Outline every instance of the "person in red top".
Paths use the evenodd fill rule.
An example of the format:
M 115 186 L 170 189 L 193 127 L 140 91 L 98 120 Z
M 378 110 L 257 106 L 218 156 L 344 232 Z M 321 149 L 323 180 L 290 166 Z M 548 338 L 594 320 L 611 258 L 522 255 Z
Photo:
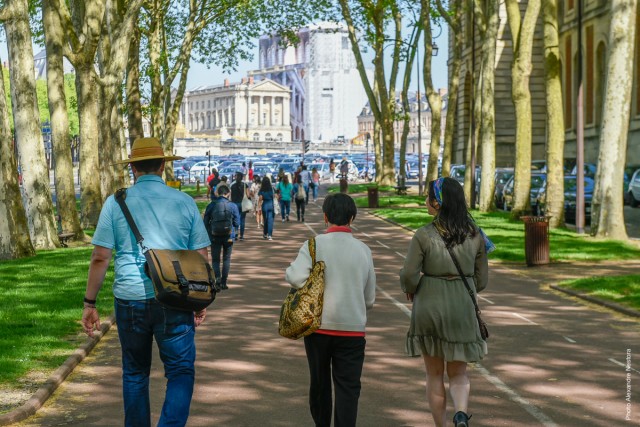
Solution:
M 207 180 L 207 195 L 208 199 L 211 194 L 212 188 L 214 192 L 215 191 L 215 187 L 219 181 L 217 169 L 216 168 L 212 168 L 211 170 L 211 174 L 207 177 L 206 182 Z M 211 182 L 215 179 L 217 181 Z
M 252 161 L 249 162 L 248 171 L 248 182 L 253 182 L 254 177 L 254 173 Z

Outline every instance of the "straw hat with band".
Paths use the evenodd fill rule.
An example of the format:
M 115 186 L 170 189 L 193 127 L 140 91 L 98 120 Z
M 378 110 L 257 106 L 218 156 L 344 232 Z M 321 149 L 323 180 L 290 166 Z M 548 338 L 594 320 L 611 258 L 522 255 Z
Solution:
M 137 138 L 132 145 L 131 153 L 128 159 L 122 160 L 114 163 L 114 165 L 121 164 L 126 164 L 141 161 L 155 159 L 162 159 L 166 161 L 180 160 L 185 158 L 184 157 L 169 155 L 165 155 L 162 147 L 158 138 Z

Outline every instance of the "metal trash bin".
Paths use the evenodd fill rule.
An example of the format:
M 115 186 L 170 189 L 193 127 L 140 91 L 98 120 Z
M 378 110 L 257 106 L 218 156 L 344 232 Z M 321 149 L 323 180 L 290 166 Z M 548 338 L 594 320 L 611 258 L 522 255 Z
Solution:
M 525 256 L 527 266 L 545 265 L 549 263 L 549 218 L 542 216 L 525 216 L 521 218 L 524 222 L 525 226 Z
M 379 206 L 379 190 L 377 186 L 371 186 L 367 188 L 368 202 L 368 207 L 371 208 L 378 208 Z

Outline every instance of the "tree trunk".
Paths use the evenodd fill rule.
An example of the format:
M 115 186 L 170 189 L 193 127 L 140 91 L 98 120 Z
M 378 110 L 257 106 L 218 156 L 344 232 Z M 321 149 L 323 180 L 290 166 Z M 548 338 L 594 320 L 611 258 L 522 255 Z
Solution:
M 142 108 L 139 82 L 140 76 L 139 66 L 140 28 L 136 26 L 134 30 L 129 52 L 129 59 L 127 64 L 126 85 L 129 139 L 131 145 L 136 139 L 144 136 L 142 117 Z
M 450 31 L 453 35 L 453 53 L 450 60 L 449 82 L 446 120 L 442 164 L 442 176 L 447 177 L 450 175 L 450 169 L 452 158 L 454 139 L 454 135 L 456 127 L 458 92 L 460 79 L 459 74 L 461 66 L 462 51 L 464 41 L 463 37 L 464 33 L 461 29 L 462 9 L 461 0 L 449 1 L 452 6 L 451 17 L 442 7 L 441 0 L 438 0 L 437 4 L 441 14 L 449 23 Z
M 479 207 L 481 212 L 491 211 L 494 200 L 495 180 L 495 115 L 494 92 L 495 70 L 496 44 L 499 22 L 499 0 L 486 0 L 486 28 L 483 35 L 482 58 L 483 65 L 481 79 L 481 116 L 479 133 L 480 137 L 482 168 Z M 473 185 L 475 185 L 475 171 L 466 171 L 471 173 Z
M 93 63 L 87 64 L 76 64 L 76 85 L 78 96 L 78 113 L 80 125 L 80 163 L 79 170 L 81 186 L 81 222 L 83 228 L 94 228 L 97 224 L 102 204 L 100 181 L 98 151 L 98 104 L 96 95 L 98 91 Z
M 47 84 L 48 102 L 51 120 L 51 134 L 54 157 L 56 200 L 57 209 L 62 231 L 73 233 L 76 240 L 82 240 L 85 236 L 81 226 L 76 206 L 76 202 L 69 130 L 69 123 L 64 86 L 64 74 L 62 48 L 64 34 L 59 17 L 53 8 L 49 0 L 43 0 L 43 25 L 46 45 L 47 59 Z
M 18 181 L 18 173 L 11 134 L 4 82 L 4 77 L 0 82 L 0 187 L 2 191 L 0 195 L 0 259 L 14 259 L 36 255 L 31 241 Z M 5 76 L 0 60 L 0 77 Z
M 60 245 L 53 213 L 53 207 L 49 183 L 49 173 L 45 158 L 38 110 L 37 106 L 31 31 L 29 26 L 28 5 L 26 0 L 13 0 L 14 15 L 4 23 L 10 62 L 11 95 L 17 147 L 23 176 L 24 201 L 32 243 L 36 249 L 52 249 Z
M 376 183 L 381 184 L 381 180 L 378 171 L 382 169 L 382 154 L 381 137 L 381 133 L 380 124 L 376 121 L 374 124 L 374 133 L 373 137 L 374 153 L 375 159 L 374 157 L 376 172 Z
M 545 82 L 548 138 L 547 143 L 547 167 L 546 210 L 545 215 L 549 217 L 549 226 L 553 228 L 564 226 L 564 172 L 563 163 L 565 139 L 564 126 L 564 114 L 562 100 L 561 73 L 557 11 L 559 6 L 557 0 L 544 0 L 543 18 L 544 24 L 545 70 Z
M 609 35 L 607 75 L 605 93 L 605 101 L 600 140 L 600 147 L 595 187 L 593 195 L 591 226 L 592 234 L 598 237 L 622 240 L 627 238 L 624 219 L 623 202 L 623 174 L 626 155 L 633 82 L 633 70 L 636 10 L 638 0 L 612 0 L 611 8 L 612 14 Z
M 513 58 L 511 67 L 512 87 L 512 99 L 514 104 L 516 116 L 515 165 L 514 176 L 514 202 L 511 214 L 512 218 L 518 219 L 522 214 L 530 212 L 531 164 L 532 136 L 532 116 L 530 84 L 532 50 L 536 24 L 540 12 L 541 0 L 529 0 L 524 18 L 521 23 L 520 5 L 517 0 L 506 0 L 508 19 L 512 34 Z

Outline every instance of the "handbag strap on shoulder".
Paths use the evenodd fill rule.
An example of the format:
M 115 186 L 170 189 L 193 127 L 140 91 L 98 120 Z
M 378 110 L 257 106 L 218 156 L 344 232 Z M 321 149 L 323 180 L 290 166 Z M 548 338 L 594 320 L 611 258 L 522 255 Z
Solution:
M 471 298 L 475 308 L 476 312 L 481 312 L 478 306 L 472 290 L 467 280 L 466 276 L 465 276 L 459 263 L 456 256 L 454 254 L 451 247 L 447 246 L 446 241 L 444 241 L 444 236 L 440 235 L 443 240 L 448 251 L 465 286 Z
M 144 239 L 140 233 L 138 228 L 134 221 L 129 209 L 125 202 L 126 196 L 126 188 L 121 188 L 116 191 L 114 198 L 121 208 L 126 220 L 132 231 L 136 239 L 136 241 L 140 246 L 144 255 L 149 250 L 144 246 L 143 241 Z
M 308 242 L 308 246 L 309 250 L 312 260 L 312 269 L 316 262 L 316 246 L 315 237 L 312 237 Z

